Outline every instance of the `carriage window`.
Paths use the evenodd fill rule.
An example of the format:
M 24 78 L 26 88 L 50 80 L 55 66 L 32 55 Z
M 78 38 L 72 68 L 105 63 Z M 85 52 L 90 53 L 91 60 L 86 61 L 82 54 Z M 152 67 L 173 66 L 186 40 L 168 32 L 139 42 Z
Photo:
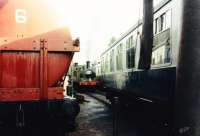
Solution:
M 157 29 L 156 24 L 157 24 L 157 20 L 158 19 L 154 20 L 153 27 L 153 33 L 156 34 L 157 33 Z
M 103 68 L 105 74 L 106 72 L 106 58 L 104 58 L 103 63 L 104 61 Z
M 130 47 L 134 46 L 133 45 L 133 36 L 132 36 L 129 38 L 130 42 Z
M 126 41 L 126 49 L 128 49 L 132 47 L 134 43 L 133 38 L 133 36 L 129 37 Z
M 154 27 L 155 27 L 154 29 L 155 33 L 153 43 L 152 61 L 152 65 L 156 65 L 161 64 L 170 63 L 171 60 L 169 59 L 171 58 L 170 55 L 171 50 L 170 45 L 170 35 L 171 17 L 171 10 L 169 10 L 157 18 L 155 19 L 154 24 L 155 22 Z
M 117 70 L 122 70 L 122 43 L 118 45 L 117 48 L 116 62 L 117 64 L 116 63 L 117 67 Z
M 166 29 L 166 13 L 165 13 L 160 16 L 161 17 L 156 18 L 154 24 L 155 22 L 154 28 L 155 34 L 156 34 Z
M 126 47 L 127 47 L 126 50 L 126 67 L 129 69 L 134 67 L 135 65 L 135 42 L 132 35 L 129 39 L 128 37 L 126 44 L 127 44 Z
M 155 34 L 159 33 L 158 32 L 158 17 L 155 21 Z
M 129 69 L 134 67 L 135 65 L 135 47 L 133 47 L 127 50 L 127 57 L 126 55 L 127 59 L 127 68 Z
M 162 14 L 160 18 L 161 18 L 160 21 L 161 19 L 161 24 L 160 31 L 163 31 L 165 29 L 166 25 L 166 14 L 164 14 L 166 13 Z
M 110 55 L 106 54 L 105 63 L 105 71 L 108 72 L 109 72 L 109 56 Z
M 101 59 L 101 66 L 100 64 L 101 68 L 101 73 L 103 73 L 103 61 Z
M 128 38 L 126 41 L 126 47 L 127 49 L 130 48 L 130 40 Z
M 104 73 L 104 58 L 102 58 L 101 65 L 101 73 Z
M 110 54 L 110 71 L 113 72 L 114 70 L 114 50 L 113 48 Z
M 152 52 L 152 65 L 155 65 L 169 63 L 170 61 L 170 46 L 162 46 L 156 49 Z

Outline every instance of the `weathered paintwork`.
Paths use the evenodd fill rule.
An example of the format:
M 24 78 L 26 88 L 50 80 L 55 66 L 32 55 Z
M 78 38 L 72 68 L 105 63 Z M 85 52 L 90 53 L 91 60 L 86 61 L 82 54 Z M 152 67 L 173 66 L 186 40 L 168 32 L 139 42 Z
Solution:
M 175 67 L 171 67 L 169 68 L 157 69 L 145 71 L 140 71 L 126 72 L 115 74 L 111 74 L 102 76 L 103 85 L 107 88 L 108 91 L 116 91 L 116 88 L 119 88 L 120 91 L 117 92 L 126 94 L 126 96 L 129 96 L 145 98 L 152 100 L 159 101 L 169 101 L 173 100 L 174 93 L 175 87 L 176 69 Z
M 38 0 L 34 1 L 30 0 L 12 1 L 14 0 L 2 0 L 0 3 L 0 24 L 1 28 L 0 35 L 0 101 L 18 101 L 55 99 L 63 99 L 63 95 L 62 93 L 63 89 L 60 83 L 64 79 L 62 79 L 66 72 L 67 72 L 72 59 L 74 52 L 79 51 L 79 43 L 72 40 L 69 30 L 65 27 L 60 28 L 58 25 L 60 20 L 58 20 L 56 14 L 52 13 L 55 12 L 46 0 L 42 1 Z
M 27 131 L 28 135 L 39 135 L 38 130 L 42 130 L 41 135 L 47 134 L 58 135 L 53 132 L 65 133 L 66 132 L 72 131 L 75 125 L 75 118 L 79 111 L 79 104 L 74 100 L 64 98 L 63 93 L 63 80 L 71 62 L 74 52 L 79 51 L 79 40 L 73 41 L 68 28 L 59 25 L 62 21 L 57 14 L 57 10 L 61 9 L 53 7 L 58 4 L 64 6 L 60 2 L 49 0 L 0 0 L 0 67 L 0 130 L 4 130 L 5 134 L 1 131 L 1 135 L 27 135 L 20 130 L 20 134 L 18 134 L 18 129 L 21 128 L 31 128 L 30 132 Z M 16 132 L 12 130 L 17 130 Z

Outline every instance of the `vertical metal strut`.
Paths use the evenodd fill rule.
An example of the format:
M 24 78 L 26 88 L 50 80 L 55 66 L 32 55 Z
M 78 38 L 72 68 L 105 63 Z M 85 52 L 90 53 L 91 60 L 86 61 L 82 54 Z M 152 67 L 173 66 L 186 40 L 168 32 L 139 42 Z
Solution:
M 142 31 L 141 44 L 140 53 L 139 64 L 138 68 L 141 69 L 149 69 L 151 65 L 152 48 L 153 46 L 153 0 L 143 0 L 143 6 L 144 4 L 143 13 L 143 24 Z
M 48 51 L 46 45 L 47 41 L 43 39 L 43 40 L 40 41 L 40 99 L 43 100 L 47 100 L 48 98 Z
M 179 60 L 177 70 L 177 79 L 176 88 L 175 103 L 174 132 L 175 136 L 200 136 L 200 0 L 183 0 L 183 20 L 181 40 L 179 54 Z

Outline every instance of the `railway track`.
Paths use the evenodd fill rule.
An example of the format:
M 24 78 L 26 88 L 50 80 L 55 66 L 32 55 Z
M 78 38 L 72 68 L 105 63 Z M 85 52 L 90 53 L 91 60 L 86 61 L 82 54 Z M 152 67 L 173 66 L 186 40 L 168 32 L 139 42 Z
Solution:
M 110 101 L 107 99 L 106 98 L 106 94 L 104 92 L 96 91 L 95 92 L 91 92 L 87 93 L 88 95 L 92 97 L 105 104 L 109 106 L 111 105 Z

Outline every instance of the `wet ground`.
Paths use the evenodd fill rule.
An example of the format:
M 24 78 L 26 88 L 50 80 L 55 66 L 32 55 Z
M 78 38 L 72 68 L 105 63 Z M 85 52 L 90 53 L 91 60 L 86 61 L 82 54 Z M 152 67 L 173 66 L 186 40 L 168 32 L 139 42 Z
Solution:
M 78 126 L 75 132 L 69 134 L 69 136 L 112 136 L 112 113 L 110 108 L 108 107 L 103 103 L 97 100 L 90 96 L 86 95 L 84 95 L 85 99 L 85 102 L 81 104 L 80 103 L 81 110 L 79 115 L 77 118 Z
M 132 105 L 127 107 L 121 106 L 119 106 L 118 111 L 118 136 L 168 136 L 169 134 L 169 127 L 168 122 L 163 119 L 163 114 L 155 107 L 153 103 L 143 102 L 136 102 Z M 104 96 L 95 95 L 94 93 L 95 98 L 88 95 L 84 94 L 86 102 L 82 104 L 80 104 L 81 108 L 81 110 L 79 116 L 77 117 L 77 121 L 78 125 L 77 130 L 74 132 L 69 134 L 69 136 L 112 136 L 113 132 L 113 112 L 111 106 L 107 106 L 109 105 L 104 103 L 107 101 L 100 101 L 96 99 L 102 99 L 103 97 Z

